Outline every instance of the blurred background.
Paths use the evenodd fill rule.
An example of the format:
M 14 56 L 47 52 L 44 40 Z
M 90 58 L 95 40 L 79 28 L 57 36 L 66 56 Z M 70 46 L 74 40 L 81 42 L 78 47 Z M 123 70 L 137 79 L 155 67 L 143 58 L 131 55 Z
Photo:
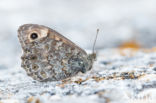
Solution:
M 17 36 L 17 30 L 20 25 L 28 23 L 42 24 L 54 29 L 62 34 L 84 49 L 92 49 L 93 43 L 95 36 L 97 27 L 100 29 L 99 36 L 97 41 L 96 48 L 100 50 L 101 49 L 118 47 L 125 42 L 133 40 L 143 47 L 148 48 L 156 46 L 156 0 L 0 0 L 0 58 L 1 56 L 0 63 L 0 69 L 11 68 L 15 66 L 20 66 L 20 56 L 22 52 Z

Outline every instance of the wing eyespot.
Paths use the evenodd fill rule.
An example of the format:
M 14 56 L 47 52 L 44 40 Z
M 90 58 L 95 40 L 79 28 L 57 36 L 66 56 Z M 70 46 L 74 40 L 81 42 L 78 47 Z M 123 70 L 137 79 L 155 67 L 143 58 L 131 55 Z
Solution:
M 34 40 L 38 38 L 38 34 L 36 33 L 31 33 L 30 37 L 33 41 Z

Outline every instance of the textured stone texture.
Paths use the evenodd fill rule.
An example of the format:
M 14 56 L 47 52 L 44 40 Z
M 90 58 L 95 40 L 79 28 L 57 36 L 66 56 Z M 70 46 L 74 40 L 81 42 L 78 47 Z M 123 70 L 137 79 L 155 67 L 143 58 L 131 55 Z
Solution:
M 89 72 L 85 74 L 81 74 L 81 72 L 78 76 L 62 81 L 52 82 L 48 82 L 44 83 L 35 81 L 26 75 L 25 71 L 18 66 L 14 68 L 10 69 L 0 70 L 0 100 L 4 103 L 9 103 L 8 101 L 16 102 L 19 103 L 28 101 L 28 103 L 32 103 L 36 102 L 47 103 L 53 102 L 54 103 L 87 103 L 85 102 L 94 103 L 150 103 L 155 103 L 156 101 L 156 61 L 156 54 L 155 49 L 138 49 L 140 50 L 132 49 L 106 49 L 98 52 L 98 57 L 93 69 Z

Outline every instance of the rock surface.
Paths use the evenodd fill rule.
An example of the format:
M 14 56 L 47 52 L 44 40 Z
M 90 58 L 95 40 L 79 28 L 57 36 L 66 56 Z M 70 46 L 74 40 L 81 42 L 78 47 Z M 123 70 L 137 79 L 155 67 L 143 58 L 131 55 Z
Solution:
M 49 82 L 39 82 L 35 81 L 28 77 L 23 69 L 19 65 L 11 69 L 0 69 L 0 103 L 22 103 L 26 102 L 31 103 L 77 103 L 123 103 L 156 103 L 156 54 L 155 49 L 143 49 L 139 50 L 131 49 L 106 49 L 98 52 L 98 56 L 93 68 L 91 71 L 85 74 L 80 74 L 72 78 L 63 81 Z

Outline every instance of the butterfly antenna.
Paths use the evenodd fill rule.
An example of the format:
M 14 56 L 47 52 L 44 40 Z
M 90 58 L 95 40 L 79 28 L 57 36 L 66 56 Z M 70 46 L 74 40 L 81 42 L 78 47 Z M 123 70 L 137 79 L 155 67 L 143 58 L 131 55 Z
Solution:
M 97 39 L 99 33 L 99 29 L 97 29 L 96 35 L 93 46 L 93 52 L 92 50 L 93 54 L 95 54 L 95 47 Z

